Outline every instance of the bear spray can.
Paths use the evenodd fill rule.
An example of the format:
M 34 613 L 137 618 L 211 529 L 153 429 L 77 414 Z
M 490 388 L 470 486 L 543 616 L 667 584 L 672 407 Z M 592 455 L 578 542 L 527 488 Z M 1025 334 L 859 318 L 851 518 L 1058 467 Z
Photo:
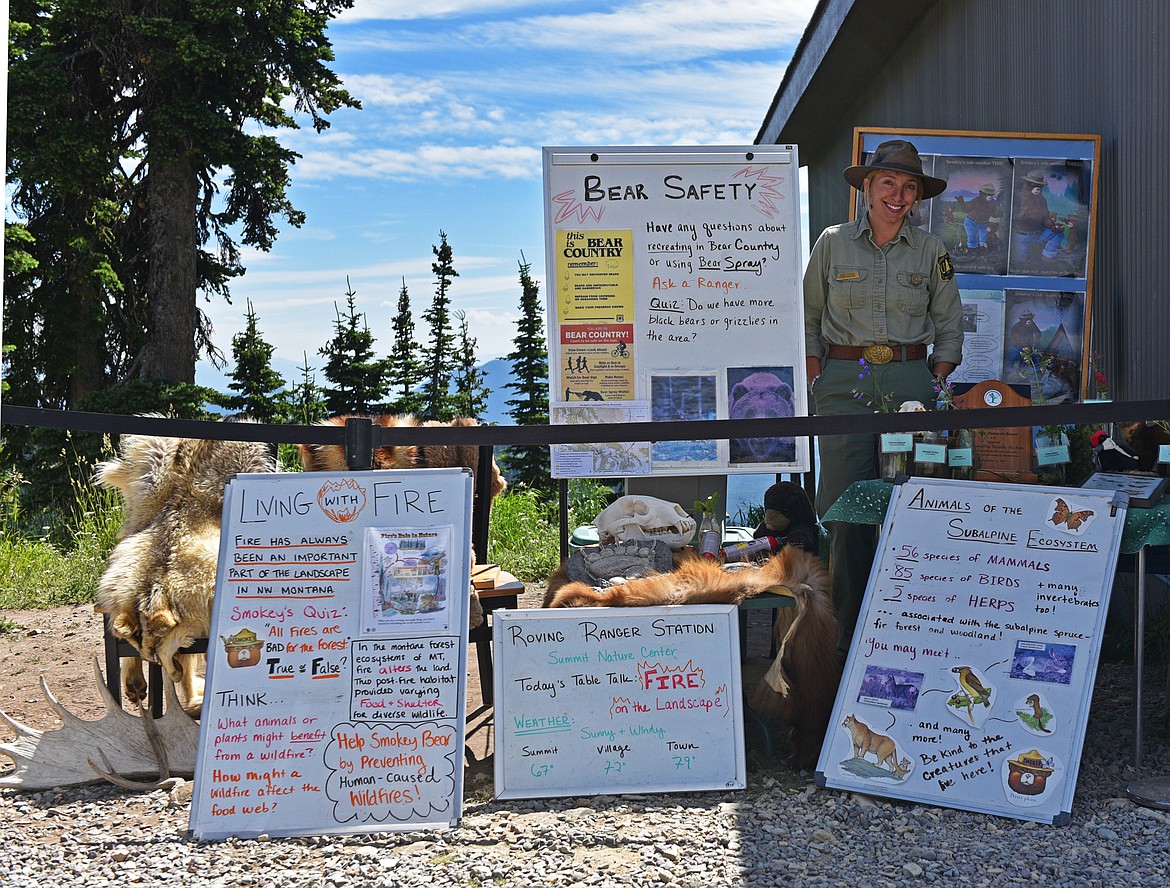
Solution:
M 722 541 L 722 534 L 712 515 L 708 513 L 704 517 L 700 531 L 699 555 L 704 558 L 712 560 L 720 560 L 720 548 Z
M 779 550 L 781 544 L 778 538 L 771 536 L 764 536 L 752 540 L 748 542 L 738 543 L 721 549 L 722 560 L 727 563 L 744 562 L 764 558 Z

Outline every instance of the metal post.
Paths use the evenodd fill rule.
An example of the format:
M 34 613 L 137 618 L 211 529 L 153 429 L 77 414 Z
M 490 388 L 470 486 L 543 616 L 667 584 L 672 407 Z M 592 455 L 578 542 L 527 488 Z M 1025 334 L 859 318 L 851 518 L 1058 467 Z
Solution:
M 487 564 L 490 527 L 490 514 L 492 495 L 493 463 L 494 457 L 492 445 L 480 445 L 478 449 L 478 461 L 474 484 L 472 535 L 473 547 L 478 564 Z
M 345 423 L 345 453 L 347 468 L 351 470 L 367 470 L 372 468 L 374 443 L 373 436 L 373 421 L 367 417 L 347 417 Z
M 560 545 L 560 562 L 566 561 L 569 556 L 569 530 L 568 526 L 569 516 L 568 491 L 568 479 L 563 478 L 558 480 L 559 509 Z
M 1143 544 L 1136 554 L 1136 569 L 1137 579 L 1134 606 L 1134 663 L 1135 677 L 1134 762 L 1135 770 L 1141 769 L 1143 752 L 1142 731 L 1142 704 L 1144 677 L 1144 637 L 1146 548 Z

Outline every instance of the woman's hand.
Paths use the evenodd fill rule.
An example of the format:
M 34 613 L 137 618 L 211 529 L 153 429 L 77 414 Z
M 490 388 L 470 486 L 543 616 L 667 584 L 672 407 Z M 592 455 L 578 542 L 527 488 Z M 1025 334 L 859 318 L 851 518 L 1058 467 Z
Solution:
M 822 372 L 820 357 L 806 356 L 806 372 L 807 382 L 810 386 Z

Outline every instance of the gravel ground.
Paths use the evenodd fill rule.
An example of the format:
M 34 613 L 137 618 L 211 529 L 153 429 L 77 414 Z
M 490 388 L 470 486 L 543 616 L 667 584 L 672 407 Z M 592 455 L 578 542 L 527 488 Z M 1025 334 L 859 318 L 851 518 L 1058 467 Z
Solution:
M 1070 826 L 1056 827 L 817 789 L 808 778 L 751 757 L 747 792 L 656 796 L 623 796 L 504 802 L 492 800 L 490 778 L 481 772 L 468 781 L 462 825 L 453 830 L 351 836 L 196 843 L 187 836 L 190 784 L 146 794 L 126 793 L 106 785 L 36 793 L 0 792 L 0 815 L 4 840 L 0 849 L 0 881 L 9 886 L 164 884 L 178 877 L 190 886 L 416 885 L 529 886 L 610 885 L 652 886 L 891 885 L 921 880 L 952 885 L 1164 885 L 1170 882 L 1170 813 L 1134 805 L 1124 797 L 1132 739 L 1130 673 L 1127 667 L 1104 666 L 1099 676 Z M 1147 736 L 1143 778 L 1167 774 L 1167 744 Z
M 490 760 L 473 762 L 467 773 L 462 824 L 454 830 L 199 843 L 187 836 L 191 784 L 148 793 L 130 793 L 102 784 L 32 794 L 0 789 L 0 886 L 165 885 L 179 879 L 187 886 L 362 886 L 368 885 L 569 886 L 717 886 L 895 885 L 921 881 L 950 885 L 1170 885 L 1170 813 L 1139 806 L 1124 797 L 1128 780 L 1170 775 L 1170 744 L 1147 729 L 1142 773 L 1132 772 L 1133 684 L 1129 665 L 1103 664 L 1098 674 L 1070 826 L 1058 827 L 817 789 L 810 777 L 761 758 L 754 729 L 748 730 L 748 790 L 737 792 L 510 801 L 493 800 Z M 1146 687 L 1147 714 L 1162 704 L 1161 681 L 1152 676 Z M 29 698 L 23 687 L 5 697 L 7 707 Z M 475 731 L 489 731 L 490 712 L 478 719 Z

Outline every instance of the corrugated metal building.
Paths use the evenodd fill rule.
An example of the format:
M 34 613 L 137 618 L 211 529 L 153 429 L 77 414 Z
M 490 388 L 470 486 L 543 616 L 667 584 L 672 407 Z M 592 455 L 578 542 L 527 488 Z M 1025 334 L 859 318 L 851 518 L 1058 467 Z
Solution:
M 810 233 L 814 240 L 825 227 L 846 220 L 849 194 L 840 171 L 851 163 L 854 126 L 1031 133 L 1098 134 L 1102 136 L 1092 300 L 1092 351 L 1101 352 L 1114 399 L 1164 398 L 1170 390 L 1170 188 L 1170 2 L 1163 0 L 901 0 L 821 0 L 756 138 L 757 143 L 796 143 L 802 164 L 809 167 Z

